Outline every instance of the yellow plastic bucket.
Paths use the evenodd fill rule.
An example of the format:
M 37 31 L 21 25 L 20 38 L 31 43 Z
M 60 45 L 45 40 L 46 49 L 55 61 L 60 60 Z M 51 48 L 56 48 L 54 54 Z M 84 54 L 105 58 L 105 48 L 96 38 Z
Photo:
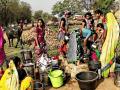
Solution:
M 57 88 L 62 86 L 63 84 L 63 71 L 61 70 L 53 70 L 55 71 L 51 71 L 49 74 L 49 77 L 53 87 Z

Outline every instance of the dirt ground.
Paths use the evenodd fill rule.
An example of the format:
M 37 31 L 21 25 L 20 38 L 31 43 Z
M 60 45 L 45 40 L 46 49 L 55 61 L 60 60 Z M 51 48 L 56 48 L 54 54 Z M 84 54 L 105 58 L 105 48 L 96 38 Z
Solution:
M 108 78 L 104 79 L 101 83 L 97 82 L 99 83 L 96 89 L 97 90 L 120 90 L 120 87 L 116 87 L 114 84 L 114 79 L 111 78 Z M 69 82 L 65 84 L 65 85 L 61 87 L 56 89 L 51 87 L 44 89 L 47 90 L 80 90 L 79 86 L 77 82 L 78 81 L 69 81 Z M 15 51 L 17 52 L 18 51 L 20 50 L 18 49 L 9 48 L 8 45 L 5 47 L 6 53 L 8 56 L 10 54 L 11 56 L 11 52 Z M 5 34 L 5 37 L 7 40 L 6 36 Z M 41 90 L 43 89 L 38 89 Z M 14 53 L 15 53 L 15 52 L 14 52 Z
M 120 90 L 120 87 L 116 87 L 114 84 L 114 79 L 110 78 L 106 78 L 105 80 L 100 83 L 98 82 L 97 81 L 98 85 L 96 89 L 97 90 Z M 69 81 L 68 83 L 61 87 L 56 89 L 54 88 L 48 88 L 45 90 L 80 90 L 79 86 L 77 82 L 78 81 Z M 42 90 L 41 88 L 40 90 Z

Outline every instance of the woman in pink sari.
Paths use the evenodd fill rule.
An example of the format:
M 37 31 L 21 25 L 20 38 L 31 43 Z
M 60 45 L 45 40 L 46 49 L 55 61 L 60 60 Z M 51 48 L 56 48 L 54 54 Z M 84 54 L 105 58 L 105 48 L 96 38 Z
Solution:
M 37 26 L 35 30 L 36 34 L 35 39 L 35 53 L 36 61 L 43 53 L 47 53 L 46 50 L 46 42 L 44 36 L 45 38 L 45 24 L 43 20 L 44 19 L 39 19 L 37 23 Z
M 4 45 L 4 40 L 3 33 L 2 26 L 0 26 L 0 67 L 3 63 L 5 58 Z

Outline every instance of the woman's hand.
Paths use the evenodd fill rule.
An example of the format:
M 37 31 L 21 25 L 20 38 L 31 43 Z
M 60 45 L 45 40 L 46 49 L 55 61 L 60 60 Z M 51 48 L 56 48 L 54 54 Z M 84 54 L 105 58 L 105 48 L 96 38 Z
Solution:
M 23 64 L 20 64 L 20 65 L 21 70 L 24 66 Z

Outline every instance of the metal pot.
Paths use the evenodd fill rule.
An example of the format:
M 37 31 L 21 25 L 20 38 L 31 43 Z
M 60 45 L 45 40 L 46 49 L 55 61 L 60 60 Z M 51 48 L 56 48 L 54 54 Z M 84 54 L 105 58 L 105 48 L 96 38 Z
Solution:
M 97 71 L 97 68 L 98 70 L 101 66 L 101 65 L 99 61 L 90 61 L 89 64 L 89 69 L 92 71 Z
M 26 70 L 27 74 L 33 78 L 34 78 L 34 64 L 32 63 L 27 63 L 29 64 L 24 64 L 24 69 Z
M 40 89 L 42 86 L 42 84 L 38 81 L 34 81 L 34 90 L 40 90 Z
M 22 50 L 21 53 L 24 60 L 32 59 L 32 51 L 30 50 Z
M 58 60 L 52 60 L 52 66 L 58 66 Z

